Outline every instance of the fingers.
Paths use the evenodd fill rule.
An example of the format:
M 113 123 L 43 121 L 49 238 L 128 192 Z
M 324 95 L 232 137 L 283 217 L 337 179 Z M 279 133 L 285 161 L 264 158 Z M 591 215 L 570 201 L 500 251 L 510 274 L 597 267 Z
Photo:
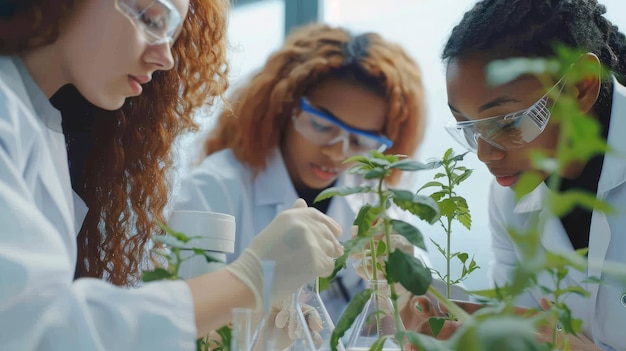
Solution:
M 334 220 L 330 217 L 324 214 L 318 210 L 310 207 L 311 216 L 314 221 L 319 222 L 326 225 L 331 232 L 335 238 L 339 238 L 343 232 L 342 227 Z
M 301 198 L 298 198 L 293 205 L 292 208 L 307 208 L 308 206 L 305 200 Z
M 302 307 L 302 311 L 308 326 L 310 330 L 316 332 L 320 332 L 323 328 L 322 320 L 317 310 L 312 306 L 303 303 Z
M 334 261 L 331 257 L 325 256 L 323 256 L 318 259 L 317 259 L 315 263 L 317 266 L 316 272 L 316 276 L 323 277 L 327 277 L 331 275 L 334 270 L 335 265 Z
M 324 254 L 330 257 L 334 258 L 338 257 L 342 255 L 344 251 L 343 245 L 331 234 L 322 233 L 320 237 L 316 237 L 320 247 Z
M 289 304 L 287 304 L 287 306 L 284 302 L 283 305 L 279 312 L 277 314 L 275 320 L 275 325 L 276 327 L 281 329 L 285 328 L 285 327 L 289 321 Z M 291 300 L 290 298 L 289 301 Z
M 390 239 L 390 243 L 392 248 L 398 249 L 403 252 L 409 254 L 413 254 L 414 248 L 413 244 L 410 242 L 403 236 L 399 234 L 391 234 Z
M 541 298 L 540 301 L 540 306 L 543 311 L 546 311 L 550 309 L 553 303 L 545 298 Z
M 466 301 L 453 301 L 456 305 L 460 307 L 466 312 L 470 314 L 472 314 L 481 308 L 485 306 L 484 305 L 472 302 Z M 447 309 L 443 305 L 439 305 L 439 309 L 444 313 L 448 313 Z

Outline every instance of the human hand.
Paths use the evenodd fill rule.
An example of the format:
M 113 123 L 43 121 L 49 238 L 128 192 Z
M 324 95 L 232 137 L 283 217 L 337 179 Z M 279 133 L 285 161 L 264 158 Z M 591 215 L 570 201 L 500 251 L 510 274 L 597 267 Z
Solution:
M 283 330 L 280 345 L 284 345 L 285 338 L 290 343 L 294 340 L 303 336 L 303 326 L 292 301 L 291 295 L 280 304 L 273 306 L 270 319 L 278 329 Z M 318 312 L 314 307 L 304 303 L 300 303 L 299 305 L 316 348 L 322 345 L 323 340 L 320 334 L 323 328 L 323 324 L 322 319 Z
M 582 334 L 574 335 L 563 332 L 560 328 L 557 327 L 558 323 L 554 318 L 548 317 L 543 325 L 541 325 L 538 334 L 539 341 L 545 343 L 549 342 L 552 343 L 556 341 L 555 349 L 564 349 L 566 342 L 569 343 L 570 350 L 575 351 L 589 351 L 602 350 L 601 348 L 594 344 L 594 342 Z M 551 307 L 552 303 L 543 297 L 540 301 L 540 306 L 543 311 L 548 311 Z
M 368 243 L 363 250 L 353 254 L 350 257 L 355 260 L 355 264 L 353 265 L 357 274 L 362 278 L 366 280 L 372 280 L 374 275 L 373 272 L 372 261 L 370 257 L 362 257 L 372 251 Z M 413 253 L 414 247 L 404 236 L 397 234 L 391 234 L 390 239 L 391 249 L 398 249 L 405 253 L 412 255 Z M 384 269 L 385 265 L 384 256 L 380 256 L 376 258 L 380 266 Z M 384 276 L 383 271 L 377 269 L 376 280 L 385 279 Z M 352 226 L 351 230 L 352 234 L 352 238 L 356 237 L 358 232 L 358 226 Z M 380 234 L 374 237 L 375 241 L 377 242 L 382 239 L 383 234 Z M 375 251 L 378 248 L 374 248 Z
M 307 207 L 306 202 L 298 198 L 293 208 L 282 212 L 262 231 L 256 236 L 247 249 L 243 251 L 239 258 L 226 267 L 230 272 L 244 282 L 252 291 L 255 297 L 257 309 L 262 307 L 263 280 L 261 266 L 261 260 L 272 260 L 276 263 L 275 267 L 273 284 L 270 295 L 272 303 L 278 303 L 288 296 L 291 292 L 305 283 L 317 277 L 330 275 L 334 267 L 334 259 L 343 253 L 343 247 L 337 239 L 341 234 L 341 227 L 333 220 L 316 209 Z
M 440 317 L 445 318 L 448 316 L 447 311 L 444 306 L 439 306 L 438 302 L 432 297 L 428 295 L 422 296 L 413 296 L 404 309 L 400 311 L 401 318 L 407 330 L 413 330 L 424 335 L 434 336 L 430 326 L 429 319 L 432 317 Z M 591 351 L 602 350 L 584 335 L 574 335 L 558 332 L 557 337 L 557 343 L 556 348 L 563 347 L 566 337 L 570 345 L 572 351 Z M 546 316 L 545 323 L 538 328 L 537 335 L 537 340 L 542 343 L 553 342 L 553 332 L 556 327 L 556 321 L 552 318 Z M 444 340 L 449 339 L 456 330 L 461 327 L 461 323 L 453 320 L 446 320 L 436 338 L 440 340 Z M 463 301 L 452 301 L 469 314 L 473 314 L 484 306 L 483 305 L 471 302 Z M 513 313 L 519 316 L 529 317 L 533 317 L 542 312 L 532 309 L 521 307 L 514 307 Z M 546 300 L 542 298 L 541 306 L 544 311 L 550 309 L 550 303 Z

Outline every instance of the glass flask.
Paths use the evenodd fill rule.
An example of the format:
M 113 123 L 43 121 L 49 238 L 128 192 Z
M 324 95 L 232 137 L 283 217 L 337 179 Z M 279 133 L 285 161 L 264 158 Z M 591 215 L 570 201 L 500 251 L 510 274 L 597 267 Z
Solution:
M 311 351 L 330 351 L 330 345 L 331 335 L 335 327 L 333 322 L 319 294 L 319 279 L 316 278 L 304 285 L 293 294 L 290 315 L 297 317 L 289 323 L 296 323 L 296 338 L 286 350 L 293 351 L 298 351 L 302 350 Z M 336 349 L 339 351 L 346 351 L 340 339 Z
M 254 329 L 253 310 L 248 308 L 235 308 L 233 311 L 233 316 L 231 336 L 231 351 L 250 351 L 252 333 Z
M 401 350 L 400 346 L 396 341 L 395 334 L 399 331 L 404 331 L 404 327 L 400 321 L 399 329 L 395 326 L 394 309 L 390 296 L 389 285 L 386 280 L 369 280 L 367 284 L 367 288 L 372 290 L 372 294 L 364 306 L 363 310 L 356 319 L 352 327 L 352 332 L 346 346 L 347 351 L 368 350 L 380 337 L 387 337 L 382 349 L 386 351 L 397 350 Z

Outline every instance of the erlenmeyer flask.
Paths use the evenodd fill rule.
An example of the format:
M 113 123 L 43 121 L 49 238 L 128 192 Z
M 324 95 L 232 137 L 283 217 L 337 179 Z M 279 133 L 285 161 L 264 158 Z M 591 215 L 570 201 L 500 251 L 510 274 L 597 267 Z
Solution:
M 390 296 L 388 283 L 384 280 L 369 280 L 367 286 L 372 292 L 370 298 L 366 303 L 362 311 L 353 324 L 353 328 L 346 348 L 348 351 L 369 350 L 373 343 L 382 337 L 387 337 L 382 349 L 386 351 L 397 350 L 401 350 L 400 346 L 397 342 L 395 336 L 397 331 L 404 331 L 404 326 L 400 322 L 399 330 L 396 328 L 393 305 Z
M 289 323 L 298 323 L 296 329 L 298 331 L 296 340 L 286 349 L 290 351 L 298 351 L 302 350 L 313 351 L 325 351 L 330 350 L 330 345 L 331 335 L 335 326 L 319 294 L 319 279 L 316 278 L 303 286 L 292 295 L 292 308 L 296 311 L 290 315 L 298 317 Z M 342 351 L 346 350 L 340 340 L 336 350 Z

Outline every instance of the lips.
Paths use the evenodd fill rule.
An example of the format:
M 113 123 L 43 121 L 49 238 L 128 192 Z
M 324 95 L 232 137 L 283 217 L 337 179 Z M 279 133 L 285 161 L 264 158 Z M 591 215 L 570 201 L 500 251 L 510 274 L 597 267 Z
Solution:
M 495 177 L 496 181 L 499 185 L 504 187 L 508 187 L 512 186 L 518 182 L 521 174 L 521 172 L 497 172 L 491 171 L 491 172 Z
M 151 76 L 147 75 L 140 75 L 136 76 L 132 75 L 129 75 L 129 76 L 140 84 L 145 84 L 151 81 Z
M 320 165 L 312 164 L 311 165 L 311 166 L 315 175 L 320 179 L 324 181 L 329 181 L 335 178 L 336 178 L 339 173 L 338 169 L 334 167 L 329 167 Z

